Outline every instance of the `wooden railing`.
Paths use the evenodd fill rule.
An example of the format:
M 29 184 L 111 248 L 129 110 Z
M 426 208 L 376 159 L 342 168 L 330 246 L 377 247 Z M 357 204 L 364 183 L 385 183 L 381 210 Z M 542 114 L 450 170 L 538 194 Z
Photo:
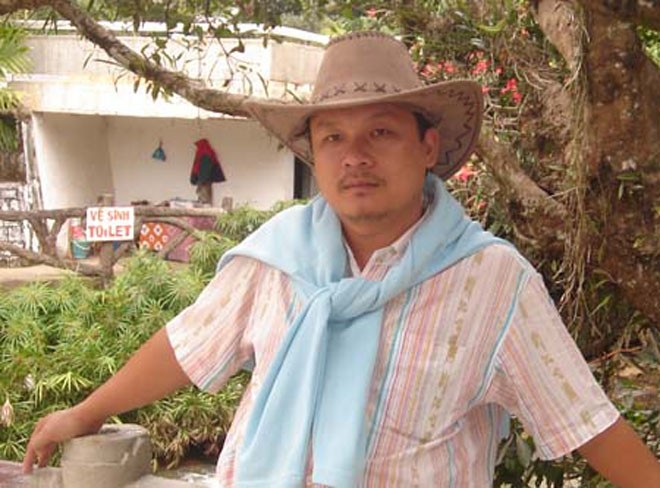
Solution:
M 112 242 L 101 242 L 98 264 L 92 264 L 78 260 L 58 256 L 56 250 L 57 237 L 68 219 L 79 218 L 84 222 L 86 215 L 86 208 L 74 208 L 51 210 L 19 211 L 0 211 L 0 221 L 25 221 L 30 225 L 39 243 L 39 252 L 23 248 L 15 244 L 0 241 L 0 251 L 8 252 L 32 264 L 43 264 L 58 268 L 72 270 L 87 276 L 97 276 L 106 281 L 113 277 L 113 267 L 117 260 L 130 252 L 138 241 L 142 224 L 148 222 L 164 223 L 178 228 L 182 231 L 175 236 L 159 251 L 159 255 L 165 257 L 189 236 L 195 237 L 200 232 L 183 218 L 188 217 L 216 217 L 225 211 L 221 208 L 193 208 L 189 209 L 147 206 L 135 206 L 135 232 L 133 241 L 125 241 L 114 250 Z

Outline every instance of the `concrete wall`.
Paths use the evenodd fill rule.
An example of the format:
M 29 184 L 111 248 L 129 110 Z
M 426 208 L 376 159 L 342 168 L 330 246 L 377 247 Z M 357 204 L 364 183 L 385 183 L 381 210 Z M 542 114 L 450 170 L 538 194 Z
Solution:
M 202 137 L 207 138 L 218 153 L 227 181 L 214 186 L 214 206 L 220 206 L 223 197 L 232 197 L 235 204 L 248 204 L 258 208 L 268 208 L 280 200 L 292 198 L 294 185 L 293 155 L 289 151 L 278 150 L 275 142 L 253 121 L 228 119 L 195 121 L 186 119 L 115 117 L 45 113 L 34 115 L 36 152 L 42 184 L 44 208 L 61 208 L 94 204 L 101 193 L 113 192 L 118 205 L 128 204 L 132 201 L 147 200 L 156 203 L 174 198 L 196 200 L 195 187 L 188 182 L 195 151 L 194 142 Z M 151 155 L 162 139 L 167 161 L 152 160 Z
M 94 79 L 98 80 L 115 77 L 121 74 L 124 70 L 116 65 L 103 50 L 87 40 L 76 35 L 39 35 L 28 37 L 27 44 L 30 49 L 30 57 L 32 61 L 31 73 Z M 174 68 L 196 78 L 215 80 L 221 83 L 228 77 L 231 68 L 240 63 L 268 79 L 269 64 L 261 63 L 262 56 L 268 56 L 268 48 L 264 49 L 260 40 L 248 39 L 243 42 L 244 52 L 235 52 L 229 62 L 224 59 L 222 48 L 229 51 L 237 45 L 237 41 L 232 39 L 223 40 L 222 46 L 216 41 L 211 41 L 197 49 L 188 48 L 185 39 L 181 37 L 168 41 L 167 52 L 174 62 Z M 134 51 L 148 53 L 155 50 L 151 38 L 138 36 L 118 36 L 119 40 Z
M 33 114 L 36 159 L 42 184 L 42 192 L 44 208 L 49 209 L 94 204 L 99 194 L 113 191 L 113 181 L 107 140 L 107 125 L 104 118 L 65 114 Z

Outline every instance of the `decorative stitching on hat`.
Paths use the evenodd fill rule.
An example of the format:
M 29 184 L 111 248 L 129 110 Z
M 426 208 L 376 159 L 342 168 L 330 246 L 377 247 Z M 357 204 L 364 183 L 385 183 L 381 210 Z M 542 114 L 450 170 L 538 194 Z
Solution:
M 403 91 L 399 86 L 391 84 L 372 82 L 371 84 L 368 82 L 353 82 L 353 90 L 347 89 L 345 84 L 337 85 L 329 88 L 312 101 L 318 103 L 334 98 L 340 95 L 344 95 L 350 92 L 355 93 L 376 93 L 387 94 L 391 93 L 395 94 Z
M 345 94 L 347 93 L 345 84 L 341 84 L 334 87 L 334 96 L 337 96 L 341 94 Z
M 399 43 L 401 42 L 393 37 L 387 34 L 375 31 L 360 31 L 356 32 L 352 32 L 331 38 L 327 43 L 326 48 L 343 41 L 364 38 L 372 38 L 385 39 Z
M 465 113 L 466 117 L 463 127 L 464 131 L 458 134 L 453 138 L 457 145 L 453 148 L 447 148 L 444 152 L 445 163 L 438 163 L 438 165 L 443 166 L 450 165 L 450 153 L 454 153 L 462 150 L 465 146 L 469 146 L 472 140 L 468 141 L 464 145 L 463 140 L 467 135 L 473 134 L 473 137 L 478 137 L 478 134 L 473 129 L 473 121 L 475 117 L 475 99 L 471 94 L 461 90 L 457 91 L 453 89 L 439 91 L 438 94 L 446 93 L 449 97 L 454 98 L 461 102 L 466 109 Z

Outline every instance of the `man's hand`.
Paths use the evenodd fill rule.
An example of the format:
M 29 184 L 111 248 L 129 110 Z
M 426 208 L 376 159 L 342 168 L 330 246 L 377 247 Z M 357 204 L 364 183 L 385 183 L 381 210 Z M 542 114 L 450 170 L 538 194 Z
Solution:
M 52 455 L 57 445 L 72 438 L 88 434 L 96 433 L 101 427 L 105 419 L 89 418 L 80 406 L 55 412 L 44 417 L 38 421 L 28 444 L 26 453 L 23 463 L 23 472 L 27 474 L 31 473 L 35 462 L 41 467 L 45 467 Z

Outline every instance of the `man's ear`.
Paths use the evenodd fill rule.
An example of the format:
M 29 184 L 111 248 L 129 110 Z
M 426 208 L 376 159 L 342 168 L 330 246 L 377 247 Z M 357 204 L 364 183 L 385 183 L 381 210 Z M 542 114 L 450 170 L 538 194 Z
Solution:
M 438 157 L 439 150 L 440 146 L 440 135 L 437 129 L 433 127 L 426 130 L 422 143 L 424 145 L 425 155 L 425 166 L 430 169 L 436 164 Z

